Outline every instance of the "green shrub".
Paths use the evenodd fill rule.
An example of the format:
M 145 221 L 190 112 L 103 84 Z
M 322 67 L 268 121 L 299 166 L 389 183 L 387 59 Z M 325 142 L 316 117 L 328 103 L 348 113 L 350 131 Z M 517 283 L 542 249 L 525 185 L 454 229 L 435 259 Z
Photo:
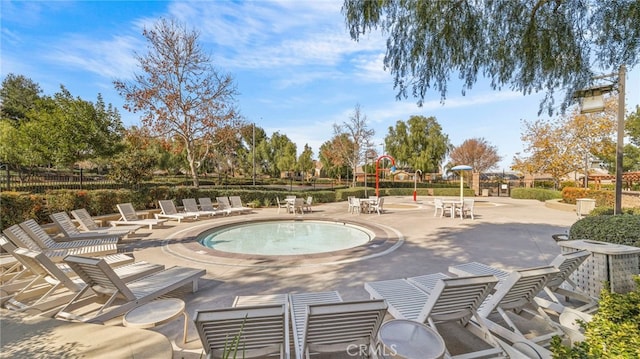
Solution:
M 614 215 L 614 208 L 609 206 L 599 206 L 595 208 L 589 213 L 589 216 L 610 215 Z M 622 214 L 636 215 L 640 215 L 640 207 L 635 207 L 637 208 L 622 208 Z
M 588 216 L 579 220 L 572 225 L 569 232 L 569 240 L 586 239 L 626 245 L 640 247 L 640 216 L 624 214 L 614 216 L 610 215 Z
M 561 192 L 555 190 L 536 188 L 516 188 L 511 190 L 511 198 L 518 199 L 534 199 L 543 202 L 552 199 L 557 199 L 562 198 Z
M 610 293 L 608 285 L 603 286 L 599 302 L 599 309 L 590 322 L 584 324 L 585 332 L 585 341 L 576 344 L 571 348 L 563 346 L 559 337 L 555 337 L 552 342 L 553 358 L 562 359 L 621 358 L 640 358 L 640 276 L 635 276 L 636 290 L 625 294 Z

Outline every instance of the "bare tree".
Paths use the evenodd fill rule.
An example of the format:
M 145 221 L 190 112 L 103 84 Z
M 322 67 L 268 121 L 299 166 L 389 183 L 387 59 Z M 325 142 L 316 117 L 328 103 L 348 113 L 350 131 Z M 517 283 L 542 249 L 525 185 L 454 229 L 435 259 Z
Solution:
M 340 134 L 346 134 L 350 142 L 350 146 L 343 147 L 344 155 L 348 165 L 353 169 L 353 184 L 355 187 L 356 179 L 356 170 L 358 165 L 361 164 L 367 150 L 373 146 L 372 142 L 372 138 L 375 134 L 375 130 L 368 128 L 366 115 L 361 113 L 360 105 L 356 104 L 354 112 L 349 118 L 349 121 L 343 123 L 342 125 L 334 124 L 334 135 L 339 137 Z
M 195 187 L 199 187 L 197 169 L 200 162 L 210 151 L 214 135 L 220 128 L 237 127 L 240 117 L 235 106 L 236 87 L 231 76 L 221 74 L 214 68 L 208 55 L 204 53 L 198 42 L 199 34 L 172 20 L 160 19 L 152 28 L 143 30 L 143 36 L 148 40 L 148 52 L 143 55 L 135 54 L 142 72 L 134 74 L 133 81 L 114 80 L 115 87 L 126 100 L 125 109 L 134 112 L 142 112 L 141 122 L 155 135 L 166 138 L 177 137 L 183 142 L 189 169 Z

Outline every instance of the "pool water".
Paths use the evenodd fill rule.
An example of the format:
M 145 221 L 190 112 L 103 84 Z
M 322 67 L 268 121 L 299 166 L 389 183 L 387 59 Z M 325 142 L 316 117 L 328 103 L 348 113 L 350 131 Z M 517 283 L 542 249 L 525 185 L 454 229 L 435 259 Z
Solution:
M 324 221 L 284 220 L 286 221 L 271 221 L 244 223 L 204 233 L 198 238 L 204 246 L 220 251 L 244 254 L 267 255 L 295 255 L 321 253 L 336 251 L 354 247 L 368 243 L 374 237 L 373 233 L 364 228 L 345 223 Z

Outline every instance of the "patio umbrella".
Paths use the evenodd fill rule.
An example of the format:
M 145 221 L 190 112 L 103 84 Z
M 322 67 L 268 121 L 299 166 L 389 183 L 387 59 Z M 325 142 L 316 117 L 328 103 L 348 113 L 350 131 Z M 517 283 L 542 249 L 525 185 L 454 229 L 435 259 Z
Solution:
M 450 169 L 454 171 L 459 171 L 460 175 L 460 202 L 462 203 L 464 195 L 463 194 L 463 171 L 468 171 L 472 170 L 472 167 L 467 165 L 457 165 Z

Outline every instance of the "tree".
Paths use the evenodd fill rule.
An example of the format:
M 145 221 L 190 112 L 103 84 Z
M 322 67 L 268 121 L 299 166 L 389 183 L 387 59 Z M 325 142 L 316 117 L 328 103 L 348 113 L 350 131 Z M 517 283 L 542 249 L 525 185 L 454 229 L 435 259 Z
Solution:
M 468 165 L 472 167 L 474 172 L 482 173 L 495 168 L 501 159 L 497 152 L 497 148 L 488 143 L 484 138 L 472 138 L 464 141 L 460 146 L 454 147 L 449 156 L 453 165 Z
M 3 81 L 0 90 L 0 107 L 1 118 L 18 121 L 27 119 L 29 112 L 34 110 L 37 100 L 40 98 L 42 91 L 39 85 L 23 75 L 8 74 Z
M 112 158 L 109 178 L 121 183 L 132 185 L 137 184 L 144 180 L 152 179 L 154 167 L 158 164 L 158 155 L 153 146 L 153 141 L 145 130 L 133 127 L 126 132 L 123 142 L 125 150 Z
M 143 35 L 148 42 L 148 52 L 144 55 L 135 55 L 143 72 L 135 73 L 133 81 L 115 80 L 114 84 L 119 93 L 125 98 L 125 109 L 134 112 L 143 112 L 142 123 L 147 126 L 158 136 L 170 138 L 175 136 L 183 142 L 188 166 L 194 186 L 198 187 L 197 165 L 210 149 L 211 139 L 216 131 L 227 126 L 237 127 L 240 118 L 235 106 L 236 87 L 231 76 L 221 74 L 214 68 L 208 55 L 206 55 L 198 43 L 199 35 L 174 21 L 161 19 L 150 29 L 144 28 Z
M 401 121 L 397 121 L 395 128 L 389 127 L 387 136 L 385 138 L 385 146 L 389 154 L 393 156 L 398 163 L 398 165 L 407 166 L 415 170 L 419 169 L 426 173 L 432 173 L 439 172 L 440 167 L 446 156 L 449 151 L 450 143 L 447 135 L 442 133 L 442 129 L 435 117 L 411 116 L 407 122 Z
M 562 107 L 563 111 L 573 100 L 574 90 L 585 88 L 592 80 L 592 64 L 604 69 L 615 69 L 624 64 L 632 66 L 638 63 L 640 52 L 640 3 L 636 0 L 602 1 L 565 0 L 561 1 L 544 0 L 526 1 L 493 0 L 429 1 L 414 0 L 400 1 L 377 1 L 345 0 L 342 9 L 352 39 L 357 40 L 366 33 L 379 28 L 388 36 L 384 64 L 394 76 L 398 98 L 407 97 L 409 91 L 421 105 L 427 92 L 432 88 L 439 93 L 443 101 L 446 97 L 450 78 L 457 75 L 464 83 L 462 92 L 473 87 L 479 76 L 488 77 L 494 89 L 509 87 L 525 94 L 546 90 L 547 94 L 541 106 L 552 113 L 554 104 L 554 90 L 559 88 L 567 90 Z
M 347 134 L 345 133 L 334 135 L 332 139 L 322 144 L 320 148 L 319 159 L 323 165 L 323 169 L 328 176 L 337 178 L 339 180 L 344 176 L 348 177 L 349 173 L 347 164 L 348 162 L 345 154 L 347 154 L 347 148 L 352 148 L 353 146 Z
M 346 135 L 349 141 L 344 143 L 339 149 L 343 151 L 341 155 L 345 160 L 347 164 L 351 167 L 354 174 L 352 185 L 355 186 L 356 182 L 355 174 L 357 166 L 361 164 L 367 150 L 372 147 L 372 138 L 375 134 L 375 130 L 368 128 L 366 115 L 361 113 L 361 109 L 359 104 L 357 104 L 353 113 L 342 125 L 334 124 L 334 136 L 340 138 L 342 134 Z
M 640 146 L 640 106 L 636 106 L 635 112 L 628 114 L 627 117 L 625 126 L 627 133 L 630 138 L 631 142 L 637 146 Z
M 306 179 L 306 174 L 312 170 L 314 165 L 314 162 L 312 158 L 313 154 L 311 147 L 306 143 L 302 152 L 298 158 L 297 163 L 298 168 L 303 174 Z

